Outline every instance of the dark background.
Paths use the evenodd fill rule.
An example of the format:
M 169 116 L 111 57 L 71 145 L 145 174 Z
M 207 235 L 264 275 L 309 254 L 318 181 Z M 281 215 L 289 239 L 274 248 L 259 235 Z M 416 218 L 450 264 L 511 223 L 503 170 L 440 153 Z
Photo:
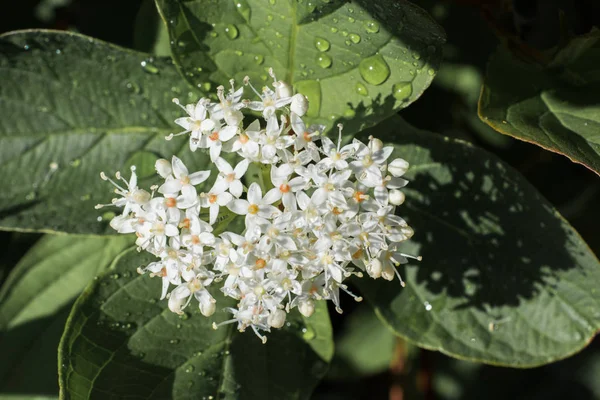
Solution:
M 596 0 L 582 1 L 538 0 L 481 0 L 427 1 L 413 0 L 437 19 L 447 32 L 448 43 L 445 49 L 445 63 L 433 84 L 417 102 L 399 114 L 410 122 L 420 128 L 469 141 L 494 153 L 517 169 L 542 193 L 579 232 L 596 254 L 600 254 L 600 236 L 598 228 L 600 217 L 600 179 L 596 174 L 581 165 L 573 163 L 565 157 L 497 133 L 478 120 L 476 109 L 478 96 L 488 58 L 498 45 L 524 45 L 539 49 L 549 49 L 558 42 L 560 21 L 567 24 L 571 32 L 581 35 L 600 23 L 600 2 Z M 331 378 L 324 381 L 315 392 L 315 399 L 546 399 L 600 399 L 600 342 L 597 338 L 589 347 L 571 358 L 535 369 L 521 370 L 493 367 L 455 360 L 438 353 L 416 349 L 399 339 L 389 369 L 376 375 L 348 381 Z M 37 28 L 72 30 L 126 47 L 149 51 L 158 17 L 150 0 L 1 0 L 0 32 Z M 40 235 L 0 232 L 0 284 L 19 259 Z M 341 334 L 345 318 L 331 311 L 336 334 Z

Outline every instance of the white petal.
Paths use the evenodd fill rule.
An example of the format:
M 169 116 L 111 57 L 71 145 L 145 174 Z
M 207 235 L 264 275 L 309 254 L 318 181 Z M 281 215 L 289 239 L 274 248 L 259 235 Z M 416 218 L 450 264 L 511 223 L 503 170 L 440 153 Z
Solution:
M 243 192 L 243 186 L 240 180 L 234 180 L 230 185 L 229 190 L 232 195 L 236 197 L 240 197 Z
M 236 214 L 240 215 L 244 215 L 248 214 L 248 209 L 250 204 L 247 202 L 249 201 L 237 199 L 230 202 L 227 206 L 230 210 Z
M 238 130 L 239 129 L 235 126 L 226 126 L 226 127 L 222 129 L 219 133 L 219 137 L 220 141 L 225 142 L 229 140 L 234 136 L 235 136 Z
M 219 204 L 221 206 L 225 206 L 228 204 L 233 200 L 233 198 L 232 194 L 225 192 L 223 192 L 217 196 L 217 204 Z
M 214 162 L 219 156 L 221 152 L 222 145 L 220 141 L 217 141 L 213 143 L 209 150 L 210 156 L 211 161 Z
M 258 204 L 261 202 L 262 196 L 262 191 L 259 185 L 255 182 L 250 185 L 250 186 L 248 190 L 247 197 L 249 203 L 252 204 Z
M 172 163 L 173 173 L 176 178 L 180 179 L 184 176 L 186 176 L 189 174 L 188 170 L 184 164 L 178 157 L 174 156 L 172 158 Z
M 219 171 L 225 174 L 229 174 L 233 172 L 233 169 L 229 163 L 224 159 L 220 157 L 213 161 L 219 170 Z
M 206 171 L 199 171 L 195 172 L 188 176 L 191 185 L 197 185 L 207 180 L 211 173 L 212 172 L 208 170 Z
M 271 204 L 277 201 L 281 198 L 281 191 L 277 188 L 273 188 L 267 192 L 262 200 L 261 204 Z
M 244 176 L 248 168 L 249 164 L 249 160 L 245 159 L 244 159 L 237 164 L 233 171 L 237 180 Z

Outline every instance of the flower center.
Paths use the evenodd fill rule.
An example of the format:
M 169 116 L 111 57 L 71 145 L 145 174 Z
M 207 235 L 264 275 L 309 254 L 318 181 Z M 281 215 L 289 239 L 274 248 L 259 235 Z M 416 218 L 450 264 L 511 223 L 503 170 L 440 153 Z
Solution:
M 248 208 L 248 213 L 253 214 L 257 214 L 259 210 L 259 208 L 257 204 L 250 204 Z
M 219 140 L 219 133 L 218 131 L 214 131 L 208 136 L 210 140 L 215 141 Z
M 260 258 L 256 260 L 255 265 L 255 269 L 258 270 L 265 268 L 267 263 L 264 259 Z
M 180 181 L 182 184 L 183 185 L 189 185 L 190 183 L 190 178 L 186 175 L 181 177 Z
M 189 218 L 186 218 L 180 222 L 179 227 L 182 228 L 189 229 L 190 227 L 191 222 Z
M 195 245 L 199 244 L 201 243 L 200 239 L 197 235 L 193 235 L 191 238 L 191 242 Z
M 165 201 L 166 206 L 170 208 L 173 207 L 175 207 L 177 204 L 177 200 L 174 198 L 166 198 Z
M 290 190 L 291 189 L 289 185 L 284 183 L 280 185 L 279 190 L 283 193 L 288 193 Z
M 209 203 L 212 204 L 216 203 L 217 199 L 217 195 L 213 194 L 209 194 L 208 199 Z
M 308 142 L 312 141 L 312 140 L 311 136 L 309 132 L 305 131 L 303 134 L 303 139 Z
M 249 137 L 245 134 L 240 134 L 239 139 L 239 140 L 242 144 L 246 144 L 249 140 Z
M 231 173 L 227 175 L 226 176 L 226 180 L 231 183 L 232 182 L 236 179 L 235 173 Z
M 356 191 L 353 196 L 353 197 L 356 201 L 360 203 L 361 202 L 365 200 L 365 198 L 364 193 L 360 191 Z

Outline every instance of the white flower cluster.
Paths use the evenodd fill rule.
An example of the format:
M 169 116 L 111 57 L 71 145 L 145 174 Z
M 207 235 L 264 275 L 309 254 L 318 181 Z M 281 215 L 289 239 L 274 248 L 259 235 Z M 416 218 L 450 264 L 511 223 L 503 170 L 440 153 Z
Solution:
M 206 149 L 219 172 L 210 190 L 198 193 L 196 186 L 208 179 L 211 171 L 189 172 L 181 160 L 173 155 L 171 162 L 161 159 L 156 162 L 156 171 L 165 180 L 162 185 L 152 187 L 151 192 L 138 188 L 135 167 L 128 182 L 117 172 L 115 182 L 102 173 L 101 178 L 113 182 L 120 197 L 111 203 L 125 209 L 110 222 L 119 233 L 136 233 L 138 247 L 156 255 L 160 259 L 137 271 L 161 277 L 163 282 L 161 299 L 168 298 L 168 307 L 180 314 L 194 296 L 198 300 L 201 313 L 209 317 L 216 309 L 215 300 L 207 289 L 213 283 L 222 282 L 221 292 L 239 301 L 236 308 L 229 308 L 233 318 L 220 324 L 235 323 L 241 332 L 250 327 L 264 342 L 267 338 L 260 332 L 284 326 L 287 312 L 296 307 L 307 318 L 314 312 L 316 300 L 330 299 L 340 313 L 340 289 L 360 301 L 343 283 L 346 277 L 366 271 L 370 277 L 391 280 L 396 276 L 404 284 L 395 266 L 407 262 L 407 256 L 398 249 L 399 243 L 411 237 L 413 232 L 404 220 L 394 214 L 395 207 L 403 203 L 404 196 L 400 189 L 408 183 L 402 177 L 409 165 L 400 157 L 388 162 L 394 148 L 384 146 L 380 140 L 370 137 L 368 145 L 356 140 L 342 146 L 341 125 L 337 142 L 320 135 L 324 126 L 306 127 L 302 119 L 308 107 L 307 99 L 301 94 L 292 95 L 291 88 L 272 74 L 274 90 L 265 87 L 259 94 L 246 77 L 245 83 L 260 97 L 259 101 L 242 100 L 243 87 L 235 91 L 233 80 L 228 94 L 222 86 L 218 88 L 218 104 L 204 98 L 196 104 L 181 106 L 188 116 L 175 120 L 185 131 L 175 135 L 189 135 L 190 150 Z M 256 163 L 264 173 L 262 184 L 244 181 L 250 163 Z M 264 121 L 256 120 L 244 129 L 242 107 L 261 112 Z M 246 226 L 242 232 L 226 231 L 218 235 L 233 218 L 243 218 Z M 240 160 L 234 167 L 220 156 L 226 152 Z

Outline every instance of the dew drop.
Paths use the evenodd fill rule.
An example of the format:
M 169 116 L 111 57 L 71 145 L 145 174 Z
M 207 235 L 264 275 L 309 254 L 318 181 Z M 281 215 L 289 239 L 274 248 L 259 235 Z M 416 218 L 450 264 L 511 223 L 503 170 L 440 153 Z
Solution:
M 175 344 L 174 345 L 179 343 L 179 339 L 172 339 L 168 342 L 171 344 Z
M 305 340 L 311 340 L 315 338 L 316 334 L 315 330 L 309 325 L 308 325 L 302 329 L 302 335 Z
M 160 71 L 159 70 L 153 63 L 153 59 L 151 57 L 150 59 L 142 61 L 140 64 L 145 72 L 152 74 L 156 74 Z
M 194 372 L 195 368 L 193 365 L 189 365 L 185 368 L 185 372 L 188 373 L 190 373 Z
M 268 16 L 267 14 L 267 19 L 269 22 L 273 21 L 274 18 L 273 15 L 269 14 Z
M 330 48 L 330 43 L 326 39 L 318 37 L 316 37 L 314 43 L 316 48 L 321 52 L 325 52 L 329 50 Z
M 320 114 L 321 98 L 321 88 L 319 82 L 312 80 L 304 80 L 296 83 L 296 90 L 301 93 L 308 99 L 309 105 L 306 115 L 309 117 L 316 117 Z
M 211 31 L 210 34 L 210 36 L 214 38 L 218 37 L 218 33 L 215 31 Z
M 243 56 L 244 53 L 240 50 L 235 50 L 234 53 L 238 56 Z
M 349 35 L 350 40 L 354 43 L 356 44 L 360 43 L 361 39 L 360 35 L 352 33 L 352 34 Z
M 225 31 L 226 36 L 231 40 L 232 40 L 236 39 L 239 35 L 239 32 L 236 26 L 232 24 L 230 24 L 226 26 L 224 31 Z
M 317 64 L 322 68 L 327 68 L 331 67 L 332 63 L 332 61 L 331 57 L 326 54 L 319 54 L 317 57 Z
M 348 21 L 351 23 L 354 23 L 355 22 L 355 18 L 351 17 L 348 17 Z
M 114 274 L 113 275 L 112 273 L 111 278 L 115 280 L 120 278 L 120 274 L 116 273 Z
M 430 76 L 434 76 L 435 74 L 435 70 L 433 68 L 429 68 L 431 69 L 428 69 L 428 73 Z
M 365 85 L 360 82 L 357 82 L 355 86 L 355 88 L 356 92 L 362 96 L 368 96 L 368 90 Z
M 339 29 L 336 27 L 331 27 L 330 30 L 332 33 L 337 33 Z
M 264 57 L 261 55 L 256 55 L 254 58 L 254 62 L 259 65 L 262 65 L 264 61 Z
M 388 65 L 382 56 L 377 54 L 370 57 L 368 57 L 362 60 L 359 65 L 359 71 L 362 78 L 368 83 L 374 85 L 379 85 L 386 81 L 390 74 L 390 69 Z
M 251 11 L 250 7 L 246 1 L 247 0 L 236 0 L 235 3 L 236 8 L 239 13 L 243 16 L 245 20 L 249 22 L 250 20 L 251 15 Z
M 424 302 L 424 304 L 426 311 L 430 311 L 432 309 L 432 305 L 428 302 L 426 302 L 428 301 Z
M 107 220 L 111 220 L 117 215 L 114 212 L 110 211 L 102 214 L 102 219 L 106 221 Z
M 355 110 L 351 108 L 349 108 L 345 110 L 343 114 L 345 118 L 351 118 L 355 116 L 356 114 Z
M 75 159 L 70 162 L 70 165 L 75 168 L 79 167 L 81 164 L 81 159 L 77 158 L 79 159 Z
M 379 24 L 375 21 L 371 20 L 365 22 L 365 29 L 367 33 L 375 33 L 379 32 L 380 26 L 379 28 Z
M 276 0 L 269 0 L 269 2 L 271 5 L 275 5 L 276 4 Z
M 54 52 L 58 55 L 61 55 L 62 53 L 63 52 L 59 49 L 58 49 Z

